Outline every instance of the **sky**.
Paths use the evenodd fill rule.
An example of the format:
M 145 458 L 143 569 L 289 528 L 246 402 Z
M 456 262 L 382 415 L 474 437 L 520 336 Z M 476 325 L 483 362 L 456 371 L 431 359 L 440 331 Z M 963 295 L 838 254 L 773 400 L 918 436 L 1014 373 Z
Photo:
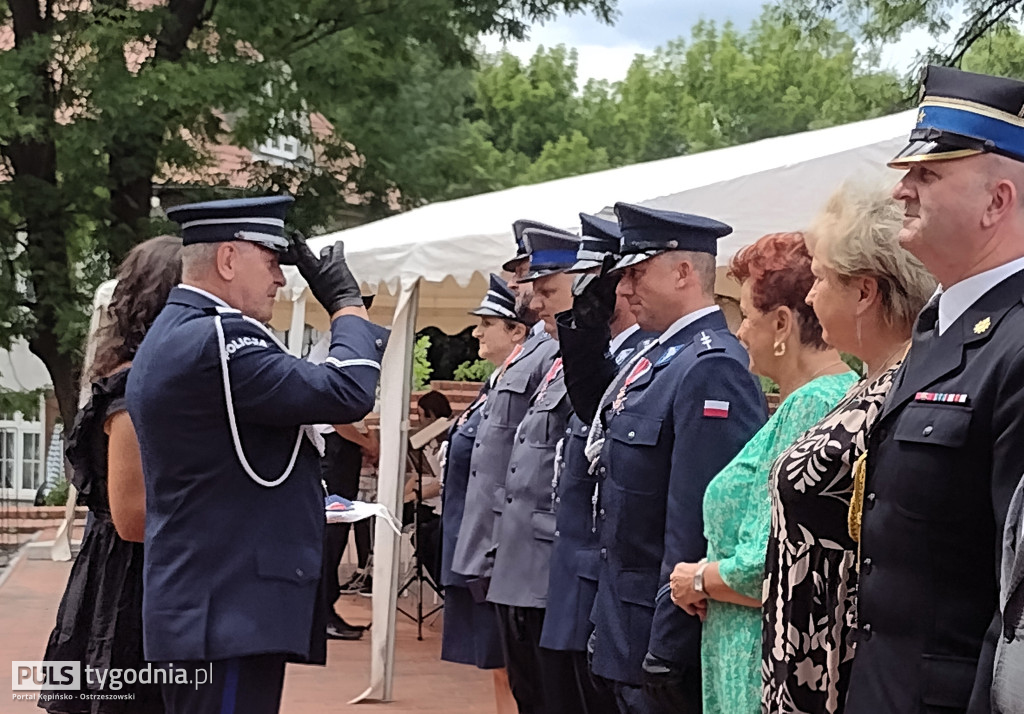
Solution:
M 713 20 L 720 24 L 730 20 L 743 31 L 761 14 L 762 0 L 618 0 L 618 16 L 613 26 L 603 24 L 592 15 L 586 14 L 559 17 L 553 21 L 532 27 L 527 41 L 507 44 L 506 49 L 522 58 L 530 58 L 539 45 L 550 47 L 562 44 L 577 49 L 579 64 L 578 78 L 581 85 L 592 77 L 616 82 L 623 78 L 634 56 L 639 53 L 647 53 L 675 38 L 688 35 L 692 26 L 702 19 Z M 898 43 L 883 52 L 882 64 L 904 74 L 913 65 L 916 53 L 931 43 L 926 32 L 911 32 Z M 486 37 L 484 41 L 485 50 L 493 52 L 501 49 L 502 44 L 497 37 Z

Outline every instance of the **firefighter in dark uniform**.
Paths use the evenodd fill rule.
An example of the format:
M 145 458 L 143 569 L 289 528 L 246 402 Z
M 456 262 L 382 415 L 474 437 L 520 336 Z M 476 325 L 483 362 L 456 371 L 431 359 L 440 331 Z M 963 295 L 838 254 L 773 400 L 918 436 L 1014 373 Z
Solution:
M 597 590 L 597 578 L 600 566 L 597 526 L 597 483 L 584 452 L 592 414 L 584 420 L 574 413 L 570 417 L 560 451 L 561 459 L 556 465 L 556 528 L 550 566 L 547 606 L 540 644 L 544 648 L 569 652 L 585 710 L 588 714 L 617 712 L 614 700 L 595 689 L 586 656 L 586 645 L 592 628 L 590 616 Z M 582 236 L 576 262 L 567 272 L 582 275 L 600 273 L 606 259 L 617 257 L 621 235 L 616 222 L 581 213 Z M 640 330 L 626 300 L 619 298 L 605 321 L 609 329 L 609 350 L 617 365 L 624 363 L 642 341 L 652 336 Z
M 699 560 L 705 551 L 702 511 L 703 494 L 708 482 L 765 422 L 768 410 L 757 380 L 748 371 L 749 358 L 727 327 L 724 315 L 714 302 L 716 240 L 732 231 L 727 225 L 702 217 L 621 204 L 615 207 L 623 237 L 617 269 L 624 272 L 617 290 L 628 300 L 641 328 L 660 334 L 627 361 L 600 399 L 585 449 L 600 482 L 598 513 L 600 574 L 593 616 L 592 671 L 610 684 L 622 714 L 701 711 L 700 621 L 672 604 L 669 594 L 669 575 L 677 562 Z M 594 341 L 591 362 L 599 362 L 606 345 Z
M 304 424 L 354 422 L 372 408 L 388 331 L 367 321 L 357 284 L 345 262 L 341 243 L 326 248 L 318 259 L 300 238 L 286 239 L 283 224 L 290 197 L 207 202 L 178 207 L 167 214 L 182 225 L 184 283 L 175 289 L 138 350 L 127 388 L 128 409 L 138 434 L 146 485 L 146 519 L 143 617 L 145 659 L 183 671 L 212 669 L 212 683 L 201 686 L 174 682 L 162 685 L 168 712 L 278 712 L 286 661 L 323 662 L 325 624 L 321 576 L 324 500 L 315 433 Z M 322 366 L 290 356 L 263 323 L 271 319 L 276 291 L 285 284 L 279 261 L 295 262 L 313 293 L 332 317 L 330 356 Z
M 1004 635 L 998 608 L 999 547 L 1007 510 L 1024 463 L 1024 119 L 1024 82 L 930 66 L 924 81 L 922 101 L 910 142 L 889 165 L 908 171 L 892 193 L 906 208 L 900 242 L 938 278 L 941 289 L 917 319 L 910 350 L 868 438 L 863 480 L 851 503 L 851 529 L 861 537 L 857 641 L 846 711 L 861 714 L 880 712 L 990 712 L 994 644 Z

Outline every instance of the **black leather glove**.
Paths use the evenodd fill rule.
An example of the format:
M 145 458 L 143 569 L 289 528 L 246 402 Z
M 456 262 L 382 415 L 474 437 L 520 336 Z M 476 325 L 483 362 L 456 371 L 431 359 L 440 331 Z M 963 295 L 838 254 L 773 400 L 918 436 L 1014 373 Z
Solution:
M 574 299 L 572 313 L 576 326 L 583 329 L 592 329 L 606 326 L 614 313 L 616 301 L 616 290 L 622 274 L 621 271 L 608 272 L 608 261 L 606 256 L 606 265 L 601 274 L 587 274 L 577 277 L 573 285 Z
M 701 703 L 701 687 L 699 673 L 682 671 L 677 665 L 662 659 L 648 652 L 645 656 L 642 666 L 643 672 L 643 687 L 649 698 L 657 702 L 668 711 L 679 712 L 683 714 L 700 711 Z
M 332 315 L 339 310 L 346 307 L 362 307 L 363 303 L 359 286 L 347 265 L 344 254 L 344 245 L 342 241 L 338 241 L 332 245 L 324 247 L 319 258 L 313 254 L 302 234 L 295 231 L 291 237 L 290 245 L 283 257 L 282 262 L 296 265 L 300 274 L 306 281 L 314 297 Z

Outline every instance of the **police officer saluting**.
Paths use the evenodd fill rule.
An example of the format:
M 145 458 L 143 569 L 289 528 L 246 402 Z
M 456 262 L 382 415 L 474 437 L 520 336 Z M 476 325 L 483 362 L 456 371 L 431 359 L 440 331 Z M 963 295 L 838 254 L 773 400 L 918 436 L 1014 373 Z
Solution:
M 563 435 L 571 407 L 566 395 L 560 356 L 555 358 L 531 398 L 530 405 L 517 430 L 507 466 L 503 510 L 495 525 L 496 555 L 488 599 L 496 604 L 510 682 L 521 711 L 571 714 L 582 710 L 579 694 L 572 685 L 574 676 L 571 661 L 562 653 L 539 648 L 548 591 L 548 567 L 555 530 L 553 479 L 555 475 L 556 446 Z M 549 335 L 555 336 L 555 315 L 572 305 L 572 277 L 563 272 L 575 262 L 579 238 L 564 231 L 535 228 L 526 230 L 524 238 L 530 258 L 529 272 L 518 280 L 533 283 L 532 305 Z
M 614 267 L 624 272 L 617 290 L 627 299 L 641 329 L 661 334 L 626 363 L 601 398 L 586 449 L 600 480 L 599 523 L 601 567 L 594 616 L 592 672 L 610 682 L 622 714 L 701 711 L 700 620 L 673 605 L 669 595 L 669 576 L 676 562 L 699 560 L 707 549 L 703 534 L 702 501 L 707 484 L 765 422 L 768 411 L 758 382 L 748 371 L 748 356 L 727 327 L 724 316 L 714 302 L 716 240 L 732 231 L 727 225 L 703 217 L 620 204 L 615 207 L 622 236 L 621 259 Z M 591 358 L 599 360 L 605 346 L 597 340 Z
M 561 448 L 561 454 L 556 481 L 556 529 L 550 564 L 547 604 L 540 643 L 543 648 L 567 652 L 572 661 L 577 685 L 581 693 L 584 710 L 589 714 L 618 711 L 614 700 L 595 688 L 586 657 L 586 645 L 592 628 L 590 617 L 596 593 L 600 563 L 597 527 L 597 483 L 585 454 L 585 447 L 593 414 L 582 417 L 575 413 L 570 416 Z M 599 274 L 607 259 L 616 259 L 621 236 L 617 223 L 581 213 L 582 237 L 575 264 L 565 272 L 579 274 L 577 281 L 584 282 L 583 274 Z M 609 330 L 609 351 L 617 365 L 624 363 L 643 340 L 653 336 L 640 330 L 626 300 L 622 297 L 616 300 L 612 284 L 607 310 L 599 318 Z M 569 312 L 555 316 L 559 325 L 573 314 Z M 579 366 L 588 372 L 592 364 Z M 574 304 L 587 298 L 576 297 Z
M 994 648 L 998 638 L 1017 636 L 1002 627 L 998 609 L 998 555 L 1007 509 L 1024 464 L 1024 121 L 1024 82 L 930 66 L 924 82 L 923 99 L 911 141 L 889 165 L 908 171 L 892 193 L 906 208 L 900 240 L 940 281 L 940 292 L 919 315 L 910 351 L 868 439 L 862 515 L 857 644 L 846 710 L 858 714 L 881 712 L 989 712 Z
M 368 322 L 356 282 L 346 265 L 340 241 L 316 258 L 301 238 L 288 240 L 283 229 L 290 196 L 208 202 L 172 208 L 167 214 L 182 225 L 183 278 L 139 348 L 127 387 L 128 408 L 138 434 L 146 485 L 146 522 L 143 618 L 145 659 L 181 669 L 213 669 L 211 684 L 164 684 L 166 711 L 187 714 L 229 711 L 252 713 L 278 712 L 286 661 L 323 662 L 325 653 L 322 593 L 320 583 L 324 504 L 318 455 L 304 424 L 354 422 L 371 410 L 388 332 Z M 330 356 L 322 366 L 292 357 L 263 325 L 271 317 L 277 289 L 285 284 L 280 262 L 294 263 L 332 319 Z

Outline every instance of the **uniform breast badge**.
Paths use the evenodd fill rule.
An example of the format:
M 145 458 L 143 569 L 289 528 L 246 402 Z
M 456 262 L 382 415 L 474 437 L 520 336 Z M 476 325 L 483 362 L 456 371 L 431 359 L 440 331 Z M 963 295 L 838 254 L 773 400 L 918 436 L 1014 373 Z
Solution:
M 979 335 L 984 333 L 990 328 L 991 324 L 991 320 L 989 317 L 985 317 L 985 318 L 979 321 L 974 325 L 973 329 L 974 333 Z
M 638 379 L 652 368 L 651 362 L 645 357 L 642 357 L 633 368 L 620 388 L 611 406 L 613 412 L 617 414 L 621 412 L 624 407 L 628 388 Z

